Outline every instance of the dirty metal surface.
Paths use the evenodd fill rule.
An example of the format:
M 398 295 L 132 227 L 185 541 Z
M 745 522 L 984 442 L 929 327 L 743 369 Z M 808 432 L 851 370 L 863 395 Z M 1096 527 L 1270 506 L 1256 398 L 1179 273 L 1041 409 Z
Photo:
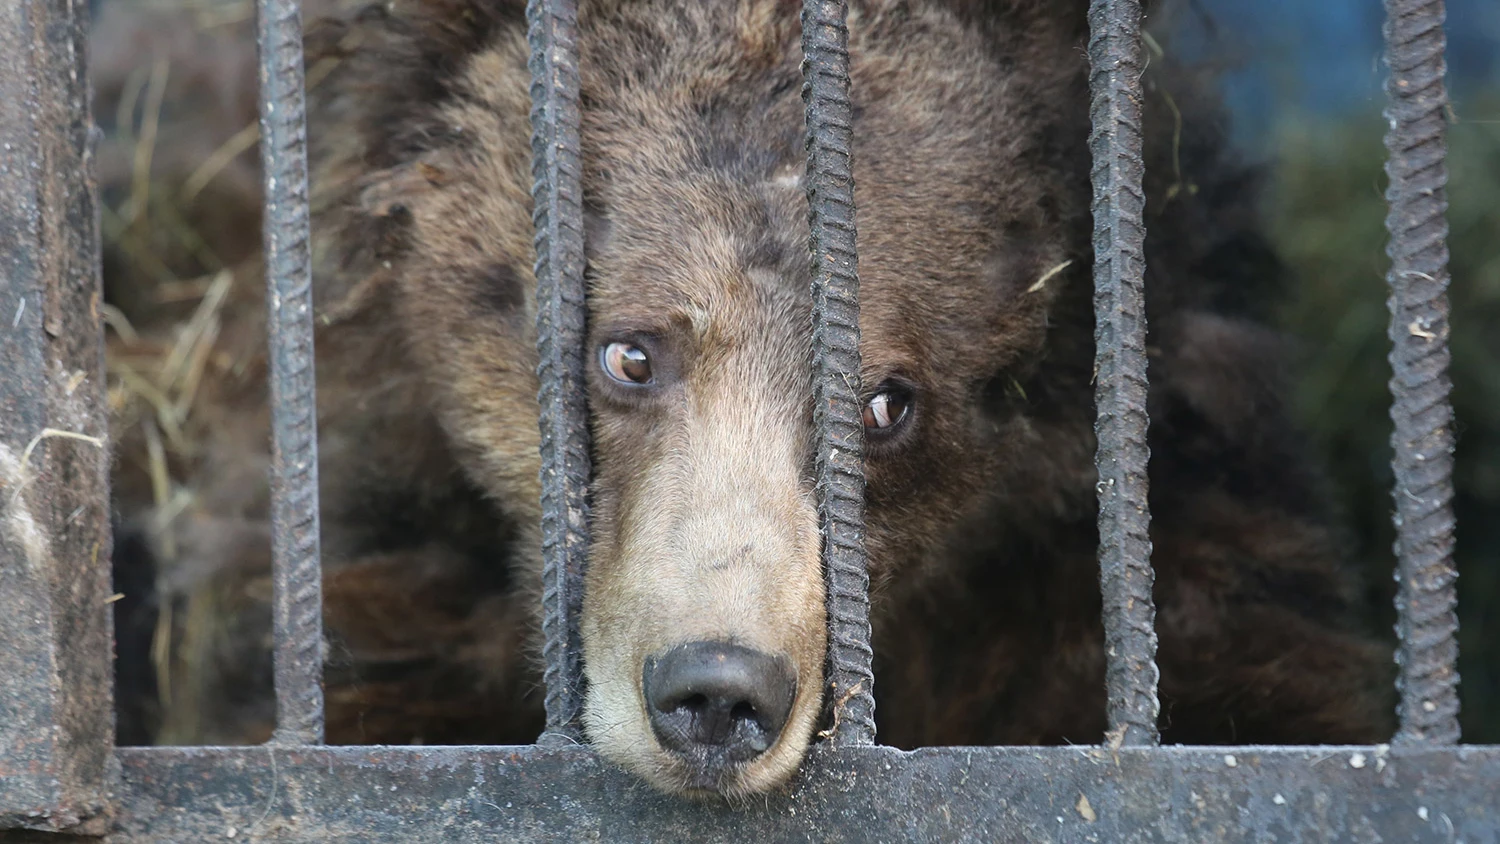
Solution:
M 1091 131 L 1089 145 L 1092 159 L 1096 404 L 1099 554 L 1103 617 L 1108 657 L 1106 673 L 1109 729 L 1124 745 L 1153 744 L 1159 741 L 1155 617 L 1148 502 L 1147 377 L 1145 290 L 1142 106 L 1143 53 L 1140 0 L 1093 0 L 1089 8 L 1090 42 Z
M 104 377 L 98 261 L 99 246 L 88 86 L 85 70 L 86 4 L 13 0 L 0 4 L 0 300 L 0 827 L 73 828 L 101 809 L 113 730 L 110 663 L 108 460 L 105 446 Z
M 1500 746 L 1445 749 L 1370 747 L 1254 748 L 949 748 L 904 752 L 879 746 L 817 750 L 786 794 L 751 799 L 739 807 L 666 798 L 583 749 L 507 748 L 342 748 L 122 749 L 116 828 L 108 842 L 298 841 L 425 842 L 558 841 L 1025 841 L 1134 842 L 1275 841 L 1284 844 L 1331 841 L 1500 842 Z
M 586 325 L 578 57 L 576 0 L 530 0 L 527 5 L 532 135 L 533 209 L 536 291 L 542 506 L 544 672 L 546 724 L 543 742 L 573 743 L 579 738 L 584 691 L 579 624 L 589 541 L 588 487 L 591 469 L 585 374 Z
M 1400 716 L 1399 742 L 1454 743 L 1459 739 L 1457 641 L 1454 493 L 1452 480 L 1454 439 L 1449 375 L 1449 330 L 1446 165 L 1445 9 L 1442 0 L 1386 0 L 1387 136 L 1388 211 L 1390 312 L 1393 473 L 1397 556 Z
M 261 155 L 266 200 L 263 231 L 266 271 L 270 357 L 272 428 L 271 506 L 273 561 L 274 680 L 277 717 L 275 741 L 286 744 L 321 743 L 324 732 L 322 673 L 323 659 L 317 441 L 304 76 L 300 6 L 299 0 L 259 0 L 257 7 L 259 60 Z
M 801 16 L 806 127 L 807 170 L 813 307 L 813 415 L 816 432 L 816 484 L 827 592 L 828 674 L 825 697 L 832 711 L 831 740 L 836 744 L 872 744 L 875 736 L 873 674 L 864 516 L 865 495 L 863 401 L 860 381 L 859 314 L 853 167 L 853 109 L 850 101 L 847 4 L 838 0 L 806 0 Z

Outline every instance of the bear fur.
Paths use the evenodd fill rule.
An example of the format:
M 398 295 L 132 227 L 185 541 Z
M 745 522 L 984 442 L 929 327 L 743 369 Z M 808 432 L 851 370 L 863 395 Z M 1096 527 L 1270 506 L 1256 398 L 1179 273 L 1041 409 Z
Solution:
M 850 18 L 865 393 L 895 379 L 914 396 L 912 417 L 895 436 L 870 439 L 867 503 L 880 740 L 894 745 L 1096 743 L 1104 735 L 1104 652 L 1097 570 L 1085 3 L 1048 0 L 856 0 Z M 529 133 L 524 3 L 471 0 L 398 0 L 313 27 L 308 60 L 333 68 L 310 92 L 329 742 L 526 743 L 541 730 L 537 651 L 540 560 Z M 811 490 L 808 267 L 797 3 L 600 0 L 583 4 L 580 39 L 592 346 L 643 335 L 678 386 L 647 401 L 591 371 L 596 517 L 585 613 L 592 741 L 669 791 L 692 787 L 635 725 L 617 728 L 643 653 L 694 636 L 745 638 L 791 653 L 804 677 L 821 676 L 823 608 Z M 1152 538 L 1164 741 L 1195 743 L 1369 743 L 1389 737 L 1391 648 L 1367 634 L 1318 477 L 1284 408 L 1278 337 L 1261 324 L 1283 272 L 1256 227 L 1253 176 L 1226 155 L 1212 108 L 1186 83 L 1148 94 L 1148 282 Z M 172 568 L 165 590 L 210 589 L 228 619 L 205 648 L 215 668 L 171 679 L 161 707 L 129 709 L 138 733 L 219 744 L 259 740 L 269 733 L 265 359 L 254 355 L 199 388 L 204 446 L 176 468 L 195 501 L 163 526 L 131 460 L 121 460 L 120 517 L 143 538 L 122 543 L 119 577 Z M 795 768 L 820 713 L 821 683 L 805 685 L 775 761 L 712 786 L 746 792 L 772 787 Z M 238 338 L 262 325 L 253 281 L 236 285 Z M 147 659 L 121 651 L 122 674 L 148 672 Z

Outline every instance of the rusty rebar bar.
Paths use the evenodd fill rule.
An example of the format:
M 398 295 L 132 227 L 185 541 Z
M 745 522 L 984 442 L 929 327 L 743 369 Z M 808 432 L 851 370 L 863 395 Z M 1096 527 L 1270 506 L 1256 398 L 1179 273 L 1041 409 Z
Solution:
M 806 0 L 801 15 L 806 116 L 807 176 L 812 263 L 814 390 L 814 420 L 817 433 L 816 478 L 826 577 L 829 644 L 827 690 L 833 718 L 832 741 L 839 745 L 872 744 L 875 737 L 871 635 L 865 546 L 863 432 L 860 378 L 858 286 L 852 149 L 853 141 L 846 3 L 841 0 Z
M 273 741 L 284 744 L 317 744 L 323 741 L 322 624 L 317 442 L 303 50 L 299 0 L 257 0 L 260 98 L 260 146 L 265 196 L 264 243 L 268 301 L 272 427 L 271 510 L 273 541 L 273 580 L 274 678 L 277 706 L 277 726 Z
M 544 664 L 546 727 L 543 741 L 577 741 L 583 702 L 581 639 L 578 628 L 589 539 L 588 483 L 591 472 L 585 374 L 585 302 L 576 0 L 529 0 L 528 5 L 532 111 L 533 220 L 535 227 L 538 367 L 541 445 Z
M 1149 745 L 1159 741 L 1155 617 L 1149 531 L 1148 487 L 1146 314 L 1144 303 L 1144 227 L 1141 10 L 1139 0 L 1095 0 L 1090 5 L 1091 134 L 1094 234 L 1096 421 L 1100 550 L 1100 575 L 1107 654 L 1108 725 L 1112 744 Z
M 1449 398 L 1449 331 L 1446 167 L 1445 9 L 1442 0 L 1386 0 L 1385 60 L 1389 68 L 1386 147 L 1388 152 L 1388 270 L 1392 380 L 1393 459 L 1398 593 L 1399 741 L 1450 745 L 1459 739 L 1457 654 L 1456 571 L 1453 561 L 1455 522 L 1452 509 L 1453 413 Z

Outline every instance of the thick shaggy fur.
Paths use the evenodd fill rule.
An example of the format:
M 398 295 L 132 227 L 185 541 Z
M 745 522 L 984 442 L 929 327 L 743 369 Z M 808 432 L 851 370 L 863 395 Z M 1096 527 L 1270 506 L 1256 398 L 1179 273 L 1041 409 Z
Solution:
M 861 0 L 850 15 L 865 388 L 896 378 L 914 391 L 914 416 L 899 434 L 869 446 L 868 541 L 875 594 L 878 714 L 883 739 L 894 744 L 1096 742 L 1104 732 L 1103 652 L 1096 565 L 1086 94 L 1082 2 Z M 529 742 L 539 725 L 535 668 L 538 484 L 527 54 L 521 3 L 402 0 L 315 31 L 311 52 L 338 65 L 313 92 L 320 424 L 330 662 L 330 740 L 342 742 Z M 796 4 L 766 0 L 700 3 L 586 2 L 580 25 L 592 344 L 626 337 L 649 347 L 665 386 L 649 394 L 625 391 L 592 370 L 596 523 L 584 615 L 589 737 L 610 756 L 671 791 L 694 785 L 650 733 L 638 691 L 644 657 L 685 640 L 725 637 L 789 657 L 799 673 L 792 722 L 769 753 L 713 786 L 728 793 L 765 790 L 794 771 L 820 716 L 824 612 L 811 479 L 808 262 Z M 1387 736 L 1390 651 L 1362 635 L 1317 484 L 1281 407 L 1276 338 L 1253 321 L 1279 270 L 1252 227 L 1251 186 L 1192 112 L 1179 128 L 1152 97 L 1149 271 L 1153 528 L 1165 739 L 1194 742 L 1367 742 Z M 264 577 L 263 415 L 263 377 L 254 366 L 213 388 L 225 422 L 194 472 L 204 502 L 173 531 L 185 555 L 242 561 L 220 579 Z M 264 716 L 258 704 L 209 711 L 205 734 L 222 741 Z

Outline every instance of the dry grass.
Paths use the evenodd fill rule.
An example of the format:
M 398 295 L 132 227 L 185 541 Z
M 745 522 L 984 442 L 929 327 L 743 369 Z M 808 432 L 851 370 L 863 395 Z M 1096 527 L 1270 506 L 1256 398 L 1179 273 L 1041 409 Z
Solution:
M 222 60 L 214 51 L 182 47 L 194 28 L 230 38 L 248 38 L 254 5 L 246 0 L 147 0 L 95 32 L 95 40 L 125 59 L 96 69 L 97 113 L 111 115 L 105 140 L 101 211 L 106 256 L 106 360 L 111 431 L 117 445 L 117 508 L 128 517 L 149 514 L 135 527 L 151 538 L 157 570 L 150 660 L 156 674 L 163 739 L 192 740 L 192 677 L 209 651 L 193 644 L 213 635 L 216 600 L 207 586 L 181 587 L 176 524 L 195 507 L 192 470 L 203 451 L 206 429 L 199 417 L 207 385 L 234 372 L 246 354 L 221 342 L 226 322 L 243 318 L 232 309 L 247 297 L 234 295 L 259 282 L 254 254 L 259 232 L 247 226 L 205 226 L 204 199 L 215 213 L 256 220 L 258 197 L 242 187 L 253 182 L 253 133 L 239 132 L 202 157 L 204 138 L 222 134 L 222 112 L 210 116 L 194 109 L 192 97 L 222 98 L 222 91 L 205 89 L 214 69 L 198 65 Z M 210 196 L 205 191 L 232 167 L 239 180 Z
M 112 438 L 116 444 L 115 508 L 149 539 L 155 570 L 155 594 L 147 601 L 156 614 L 149 657 L 158 683 L 159 741 L 201 741 L 198 677 L 234 630 L 227 614 L 261 600 L 255 579 L 191 569 L 205 565 L 182 547 L 184 530 L 203 515 L 195 479 L 208 455 L 225 393 L 263 351 L 257 144 L 260 136 L 254 113 L 254 2 L 246 0 L 107 0 L 93 34 L 95 110 L 106 133 L 100 153 L 102 231 L 105 255 L 108 396 Z M 358 0 L 311 0 L 304 11 L 309 18 L 359 5 Z M 336 65 L 325 59 L 308 68 L 307 85 L 319 86 Z

